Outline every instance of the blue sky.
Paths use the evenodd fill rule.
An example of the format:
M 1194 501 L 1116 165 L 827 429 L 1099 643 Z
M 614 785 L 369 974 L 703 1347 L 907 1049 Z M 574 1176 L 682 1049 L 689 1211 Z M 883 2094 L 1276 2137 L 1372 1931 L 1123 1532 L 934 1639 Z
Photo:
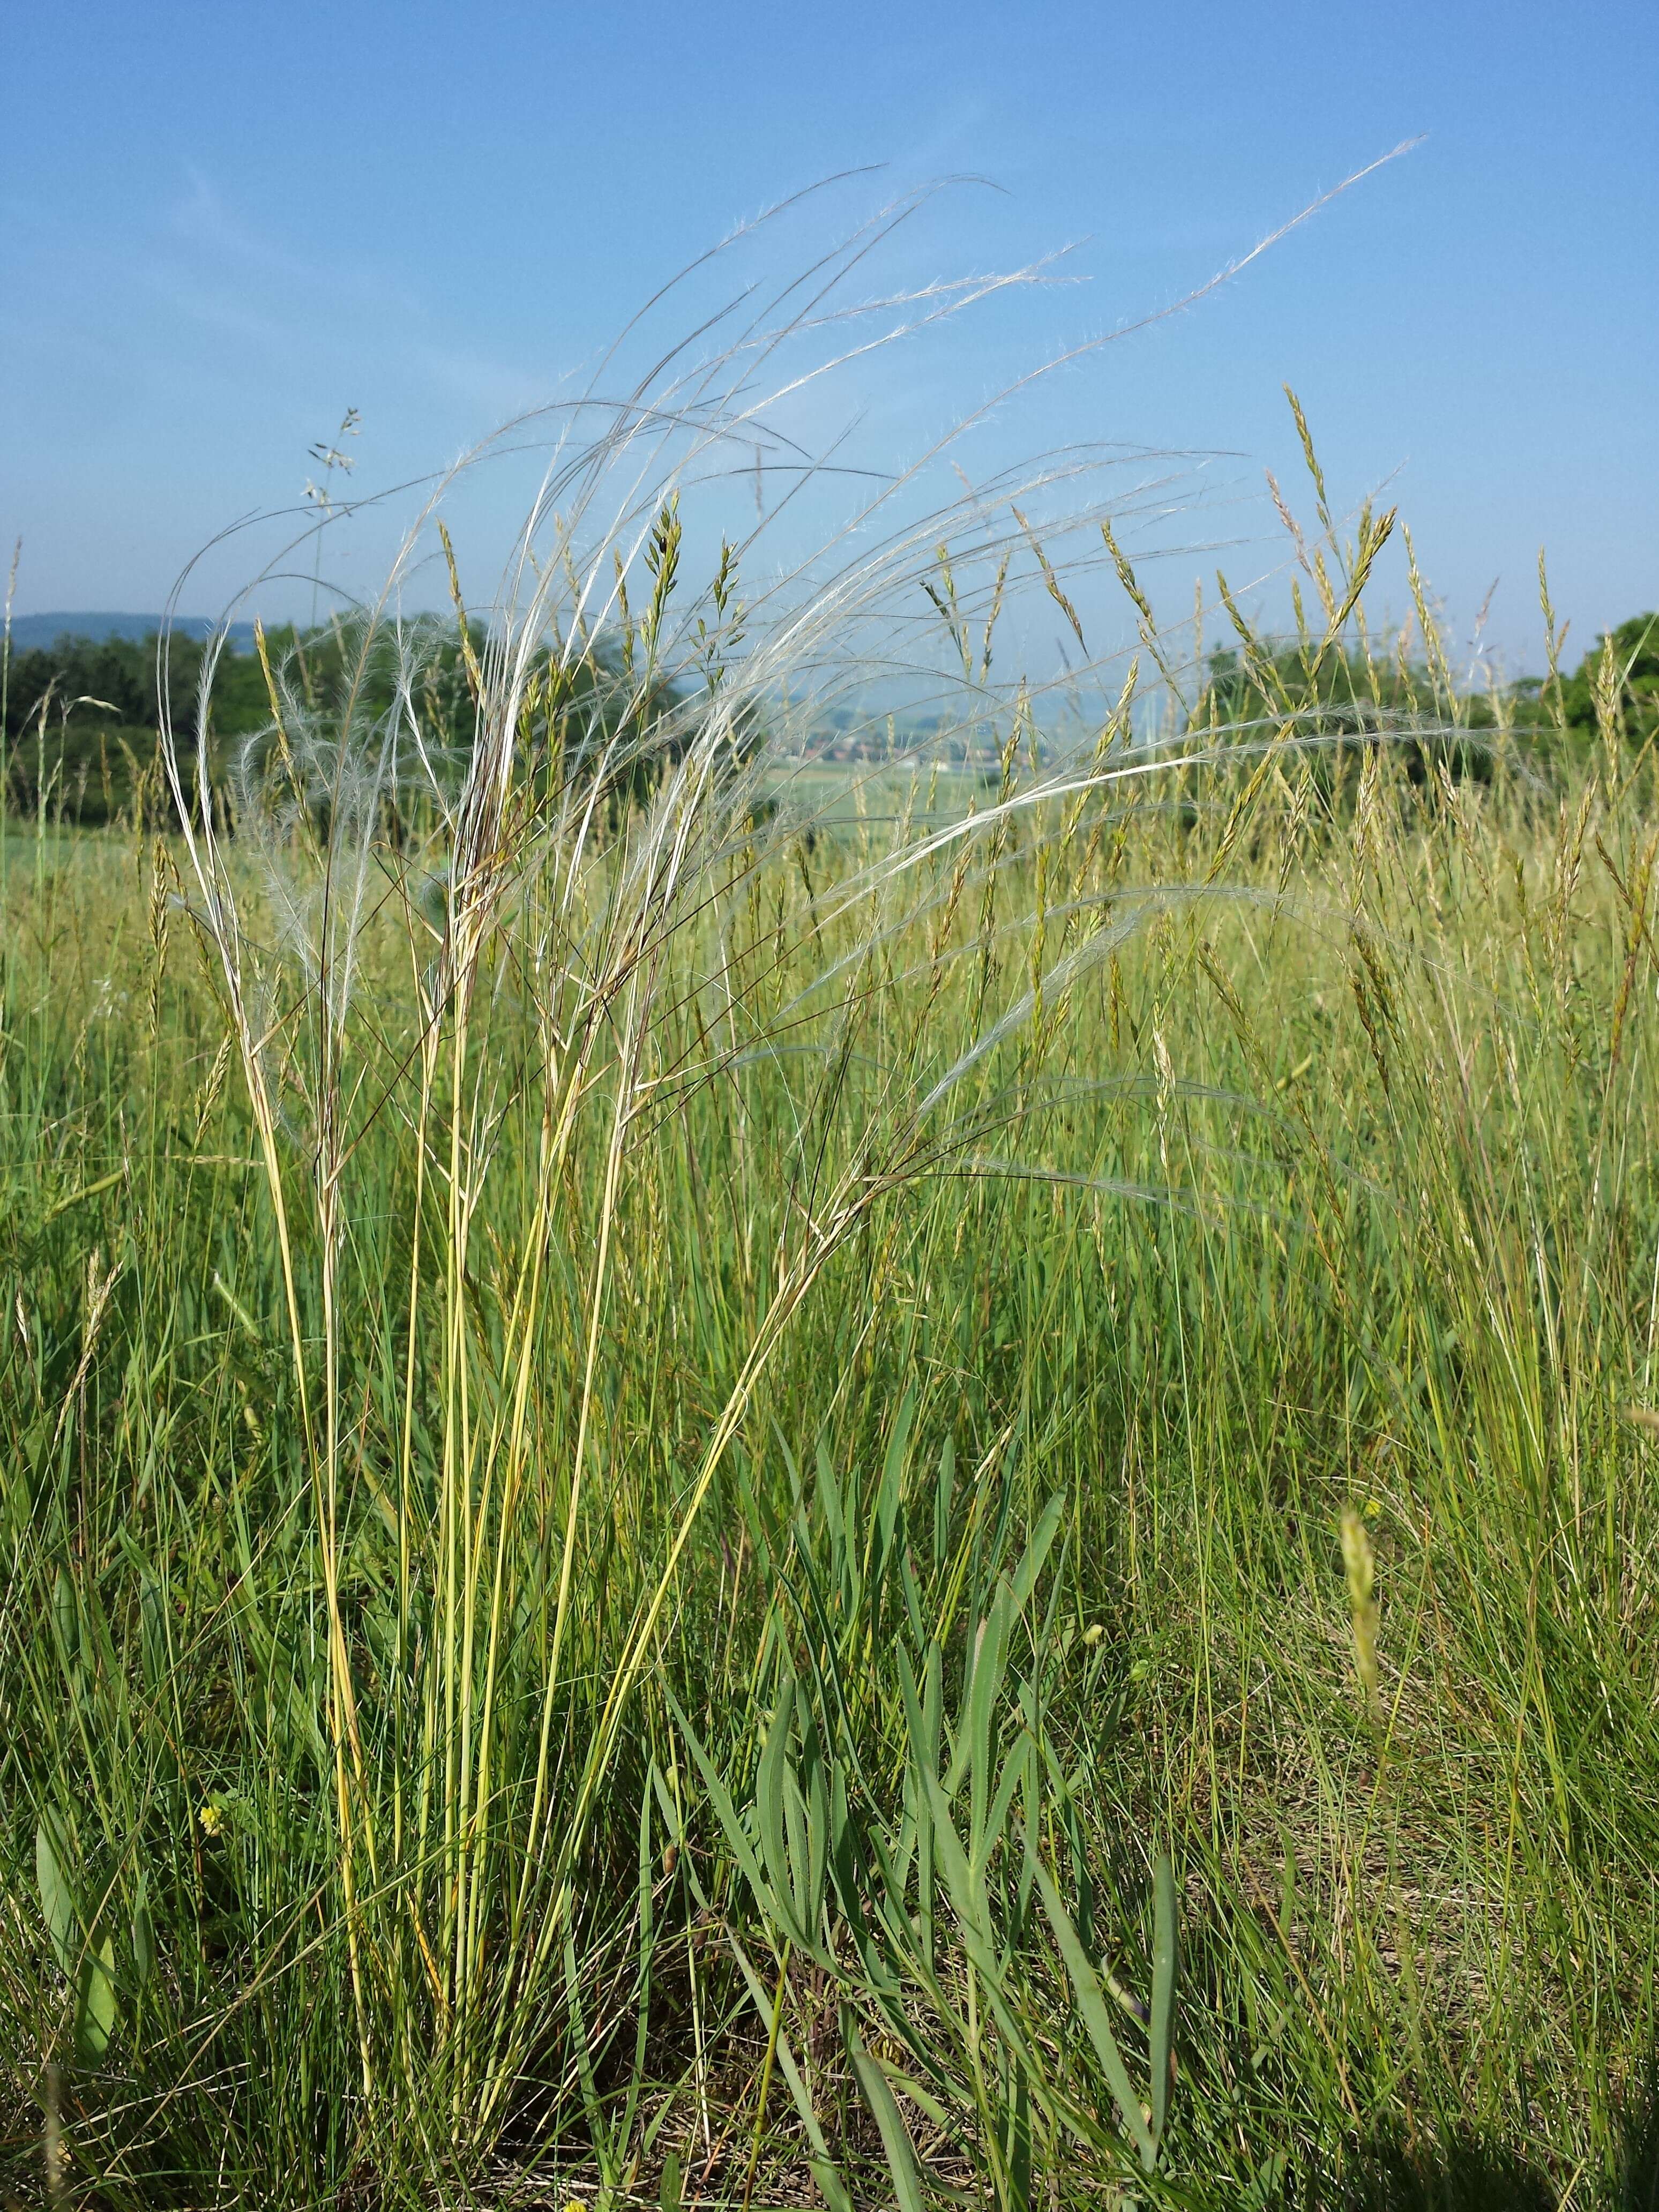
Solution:
M 1537 661 L 1534 566 L 1540 542 L 1576 639 L 1659 599 L 1655 344 L 1659 318 L 1659 10 L 1649 5 L 1189 5 L 963 4 L 953 8 L 491 5 L 61 0 L 10 17 L 0 100 L 0 283 L 9 310 L 0 365 L 0 533 L 23 538 L 19 608 L 155 608 L 185 562 L 228 520 L 301 493 L 309 444 L 358 407 L 356 487 L 371 490 L 427 470 L 586 368 L 647 293 L 741 218 L 834 171 L 883 162 L 884 173 L 838 186 L 768 250 L 787 257 L 921 180 L 970 172 L 991 181 L 945 193 L 897 240 L 886 273 L 905 282 L 1018 264 L 1066 245 L 1066 282 L 1001 300 L 896 368 L 891 356 L 835 387 L 860 458 L 883 467 L 1038 360 L 1174 303 L 1323 190 L 1411 136 L 1425 143 L 1344 196 L 1216 294 L 1043 382 L 998 418 L 999 454 L 1086 437 L 1224 455 L 1201 471 L 1211 507 L 1164 532 L 1172 547 L 1227 539 L 1230 573 L 1253 577 L 1282 557 L 1261 471 L 1298 467 L 1281 381 L 1302 392 L 1339 506 L 1382 487 L 1413 526 L 1423 566 L 1465 628 L 1496 578 L 1492 632 L 1513 660 Z M 210 612 L 239 582 L 240 542 L 198 572 L 185 605 Z M 1178 601 L 1218 556 L 1176 550 L 1148 573 Z M 380 556 L 366 523 L 354 557 Z

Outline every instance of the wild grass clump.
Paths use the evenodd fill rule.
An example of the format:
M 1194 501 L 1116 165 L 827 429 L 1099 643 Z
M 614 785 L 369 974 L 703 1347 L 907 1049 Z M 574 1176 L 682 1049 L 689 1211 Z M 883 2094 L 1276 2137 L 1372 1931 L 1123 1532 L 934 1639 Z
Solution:
M 266 641 L 266 719 L 220 783 L 209 747 L 171 746 L 175 836 L 50 824 L 5 839 L 3 1522 L 1 2105 L 13 2193 L 83 2203 L 785 2202 L 1425 2203 L 1485 2173 L 1584 2203 L 1641 2171 L 1653 2028 L 1655 1249 L 1651 763 L 1609 704 L 1593 760 L 1460 695 L 1422 594 L 1417 648 L 1388 661 L 1363 617 L 1391 516 L 1298 541 L 1316 608 L 1291 642 L 1259 638 L 1223 582 L 1235 664 L 1160 629 L 1074 456 L 943 508 L 884 490 L 823 561 L 780 579 L 729 529 L 694 588 L 686 532 L 767 422 L 751 380 L 808 333 L 817 299 L 567 418 L 492 618 L 475 626 L 435 502 L 410 532 L 384 600 L 331 628 L 328 684 Z M 1140 660 L 1072 686 L 1087 737 L 1064 736 L 1060 695 L 993 672 L 1023 591 L 1083 633 L 1058 492 L 1139 610 Z M 830 705 L 880 724 L 908 684 L 889 756 L 830 774 L 811 757 Z M 431 530 L 459 623 L 447 634 L 399 611 Z M 933 298 L 857 308 L 901 332 Z

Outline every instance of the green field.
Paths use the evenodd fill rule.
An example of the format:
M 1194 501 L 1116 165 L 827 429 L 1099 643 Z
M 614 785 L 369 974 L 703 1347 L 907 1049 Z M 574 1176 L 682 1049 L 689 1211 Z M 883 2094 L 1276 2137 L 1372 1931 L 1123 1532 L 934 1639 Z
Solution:
M 704 719 L 586 769 L 529 744 L 537 704 L 487 661 L 466 809 L 441 782 L 396 822 L 344 705 L 276 687 L 267 783 L 222 843 L 151 814 L 77 832 L 42 807 L 4 838 L 0 1118 L 0 2132 L 11 2200 L 116 2206 L 589 2203 L 724 2205 L 1653 2206 L 1659 1738 L 1659 1219 L 1654 768 L 1611 682 L 1591 740 L 1530 735 L 1455 690 L 1432 638 L 1384 684 L 1338 590 L 1324 646 L 1247 652 L 1253 700 L 1199 687 L 1167 751 L 1135 750 L 1127 701 L 1089 761 L 1035 769 L 1024 694 L 975 694 L 1002 781 L 769 766 L 721 735 L 738 659 L 708 675 Z

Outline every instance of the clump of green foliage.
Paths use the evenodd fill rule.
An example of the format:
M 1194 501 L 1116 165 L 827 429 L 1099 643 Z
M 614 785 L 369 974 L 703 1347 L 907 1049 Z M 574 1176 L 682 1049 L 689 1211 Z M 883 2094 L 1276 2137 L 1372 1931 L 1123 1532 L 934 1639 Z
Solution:
M 1583 745 L 1595 740 L 1609 719 L 1615 716 L 1628 742 L 1648 744 L 1659 731 L 1659 616 L 1650 612 L 1632 617 L 1599 639 L 1571 677 L 1561 682 L 1553 700 L 1540 684 L 1545 704 L 1555 704 L 1562 724 Z
M 158 675 L 162 639 L 94 641 L 66 633 L 51 644 L 11 654 L 4 700 L 4 811 L 29 817 L 46 812 L 86 826 L 103 826 L 160 799 Z M 214 723 L 219 736 L 233 739 L 260 727 L 267 714 L 263 684 L 253 656 L 231 653 L 222 661 L 223 689 L 216 693 Z M 192 639 L 170 641 L 182 739 L 195 742 L 194 694 L 204 647 Z

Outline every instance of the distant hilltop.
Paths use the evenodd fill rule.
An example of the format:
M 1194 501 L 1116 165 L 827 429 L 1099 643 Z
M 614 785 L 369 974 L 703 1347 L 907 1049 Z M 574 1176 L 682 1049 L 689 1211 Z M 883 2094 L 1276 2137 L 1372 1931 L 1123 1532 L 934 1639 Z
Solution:
M 20 652 L 51 647 L 60 636 L 71 635 L 100 643 L 113 639 L 138 642 L 161 631 L 167 619 L 164 615 L 104 611 L 49 611 L 13 616 L 10 629 L 13 650 Z M 171 626 L 179 635 L 198 640 L 207 637 L 216 627 L 210 617 L 174 616 Z M 239 650 L 252 647 L 255 629 L 250 620 L 229 624 L 228 635 Z

